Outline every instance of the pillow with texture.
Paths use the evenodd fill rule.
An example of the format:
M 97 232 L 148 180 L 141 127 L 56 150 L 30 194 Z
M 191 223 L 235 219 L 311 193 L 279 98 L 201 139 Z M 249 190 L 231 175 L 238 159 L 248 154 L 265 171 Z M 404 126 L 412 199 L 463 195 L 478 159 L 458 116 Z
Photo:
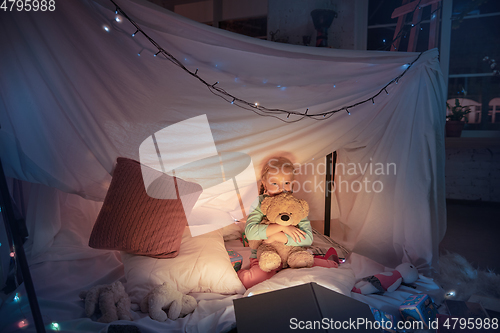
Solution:
M 186 182 L 181 179 L 170 176 L 142 165 L 138 161 L 119 157 L 113 174 L 111 183 L 91 234 L 89 241 L 89 247 L 99 249 L 117 250 L 129 253 L 159 258 L 169 258 L 177 256 L 182 238 L 182 234 L 186 225 L 187 221 L 182 202 L 179 198 L 179 188 L 191 201 L 193 206 L 202 190 L 201 186 L 195 183 Z M 154 180 L 148 187 L 147 192 L 144 183 L 143 174 Z M 176 199 L 157 199 L 163 197 Z M 154 197 L 147 194 L 155 193 Z
M 228 294 L 243 294 L 245 289 L 232 266 L 226 249 L 224 245 L 221 229 L 200 236 L 192 237 L 187 226 L 183 234 L 179 253 L 177 257 L 169 259 L 161 259 L 122 253 L 126 281 L 125 288 L 133 303 L 139 304 L 143 297 L 158 284 L 169 282 L 182 293 L 205 292 Z

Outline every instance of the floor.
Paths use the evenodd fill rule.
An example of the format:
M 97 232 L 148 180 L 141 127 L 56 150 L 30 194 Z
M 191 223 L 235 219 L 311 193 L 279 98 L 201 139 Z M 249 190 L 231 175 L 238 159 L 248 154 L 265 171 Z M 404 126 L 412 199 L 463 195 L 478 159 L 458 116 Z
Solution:
M 447 200 L 447 230 L 444 238 L 440 245 L 440 251 L 450 251 L 461 255 L 467 259 L 473 266 L 482 270 L 493 270 L 496 274 L 500 274 L 500 203 L 490 203 L 452 200 Z

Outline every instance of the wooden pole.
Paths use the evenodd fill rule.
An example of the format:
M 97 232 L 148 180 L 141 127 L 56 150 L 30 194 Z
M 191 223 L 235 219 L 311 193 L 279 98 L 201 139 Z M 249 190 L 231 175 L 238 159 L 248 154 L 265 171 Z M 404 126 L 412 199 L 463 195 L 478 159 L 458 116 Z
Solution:
M 46 333 L 42 317 L 36 295 L 24 250 L 22 238 L 20 234 L 19 223 L 24 222 L 15 219 L 13 208 L 9 191 L 2 164 L 0 160 L 0 204 L 2 213 L 6 227 L 10 229 L 12 236 L 15 249 L 15 255 L 23 276 L 24 283 L 30 306 L 37 333 Z
M 337 153 L 333 152 L 326 156 L 326 165 L 325 188 L 325 206 L 324 225 L 324 229 L 323 234 L 330 237 L 331 215 L 331 209 L 332 185 L 335 173 L 335 166 L 337 157 Z

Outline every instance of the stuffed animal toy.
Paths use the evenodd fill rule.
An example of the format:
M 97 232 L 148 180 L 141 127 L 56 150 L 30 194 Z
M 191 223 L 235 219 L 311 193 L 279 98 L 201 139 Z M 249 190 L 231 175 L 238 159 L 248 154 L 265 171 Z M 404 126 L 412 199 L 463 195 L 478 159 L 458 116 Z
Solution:
M 259 261 L 259 266 L 264 272 L 269 272 L 277 268 L 282 264 L 284 269 L 285 267 L 297 268 L 312 267 L 314 263 L 314 258 L 312 254 L 306 251 L 306 247 L 294 246 L 289 246 L 279 242 L 265 243 L 261 240 L 250 240 L 249 243 L 250 248 L 257 249 L 257 257 Z M 261 204 L 261 209 L 265 217 L 261 223 L 268 224 L 274 223 L 285 226 L 295 226 L 309 214 L 309 207 L 306 201 L 297 199 L 290 192 L 285 192 L 275 196 L 270 196 L 265 198 Z
M 143 298 L 140 305 L 141 311 L 149 314 L 152 319 L 162 322 L 168 319 L 174 320 L 193 312 L 197 305 L 195 298 L 189 295 L 184 295 L 165 281 L 162 285 L 158 285 Z
M 396 290 L 402 283 L 409 284 L 418 280 L 418 271 L 416 267 L 409 263 L 404 263 L 397 266 L 394 271 L 380 273 L 372 276 L 367 277 L 356 283 L 352 290 L 352 292 L 363 294 L 367 294 L 389 292 Z
M 93 287 L 88 291 L 84 291 L 80 292 L 79 297 L 85 301 L 85 312 L 88 317 L 92 316 L 96 310 L 97 304 L 102 316 L 98 320 L 98 322 L 105 323 L 109 323 L 118 320 L 133 320 L 130 313 L 131 301 L 123 285 L 119 280 L 109 285 L 98 285 Z

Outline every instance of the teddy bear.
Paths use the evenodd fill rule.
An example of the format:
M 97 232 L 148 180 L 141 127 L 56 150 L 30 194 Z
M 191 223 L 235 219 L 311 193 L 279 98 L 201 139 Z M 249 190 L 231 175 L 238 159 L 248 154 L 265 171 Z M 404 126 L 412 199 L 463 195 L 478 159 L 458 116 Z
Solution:
M 312 254 L 306 251 L 306 247 L 296 246 L 289 246 L 279 242 L 265 243 L 261 240 L 250 240 L 249 243 L 250 248 L 257 249 L 257 258 L 259 261 L 259 266 L 264 272 L 269 272 L 277 268 L 282 264 L 284 269 L 285 267 L 297 268 L 312 267 L 314 263 L 314 258 Z M 290 192 L 284 192 L 278 195 L 265 197 L 261 204 L 261 210 L 265 217 L 261 223 L 268 224 L 275 223 L 284 226 L 296 226 L 302 219 L 306 218 L 309 212 L 309 207 L 306 201 L 297 199 Z
M 410 284 L 418 280 L 418 271 L 416 267 L 409 263 L 402 263 L 395 268 L 395 270 L 388 272 L 384 272 L 364 278 L 360 281 L 356 283 L 352 290 L 352 292 L 363 294 L 367 294 L 389 292 L 396 290 L 402 283 Z
M 81 291 L 79 295 L 80 298 L 85 301 L 85 312 L 88 317 L 92 316 L 96 310 L 97 305 L 102 315 L 98 320 L 98 322 L 105 323 L 109 323 L 118 320 L 133 320 L 130 313 L 131 301 L 123 285 L 120 281 L 116 281 L 111 284 L 105 285 L 98 285 L 93 287 L 87 291 Z
M 168 319 L 174 320 L 184 316 L 194 311 L 197 306 L 197 302 L 195 298 L 189 295 L 184 295 L 168 283 L 164 282 L 162 285 L 158 285 L 145 296 L 142 300 L 140 306 L 141 311 L 149 314 L 152 319 L 162 322 Z

